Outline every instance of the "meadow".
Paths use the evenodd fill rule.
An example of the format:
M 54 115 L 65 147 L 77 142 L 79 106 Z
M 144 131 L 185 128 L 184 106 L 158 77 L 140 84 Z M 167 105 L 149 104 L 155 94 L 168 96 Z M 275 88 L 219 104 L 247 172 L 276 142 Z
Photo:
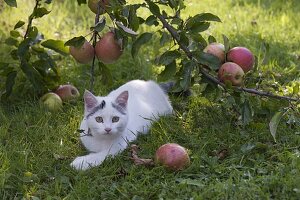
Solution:
M 141 157 L 152 158 L 159 145 L 170 142 L 180 144 L 189 150 L 191 165 L 182 171 L 172 172 L 161 166 L 147 167 L 134 165 L 130 157 L 129 148 L 114 158 L 109 158 L 100 166 L 83 172 L 72 169 L 69 164 L 76 156 L 86 154 L 86 150 L 80 143 L 77 130 L 83 115 L 83 103 L 82 99 L 75 103 L 65 104 L 62 111 L 51 113 L 42 108 L 37 99 L 25 96 L 17 97 L 8 103 L 0 103 L 0 199 L 175 199 L 300 199 L 300 127 L 288 125 L 286 118 L 279 124 L 276 144 L 271 136 L 268 125 L 273 113 L 258 115 L 246 126 L 242 126 L 236 122 L 236 117 L 225 108 L 196 92 L 190 97 L 170 96 L 175 112 L 174 116 L 164 117 L 154 123 L 149 133 L 140 137 L 133 143 L 142 148 L 139 152 Z M 274 79 L 276 83 L 283 85 L 291 81 L 299 81 L 300 49 L 299 1 L 287 0 L 283 2 L 279 0 L 228 0 L 224 1 L 210 0 L 186 0 L 186 8 L 183 15 L 187 16 L 202 12 L 211 12 L 222 18 L 222 23 L 213 23 L 206 36 L 213 35 L 221 42 L 223 33 L 229 38 L 232 44 L 246 46 L 254 52 L 258 59 L 258 68 L 266 79 Z M 78 6 L 76 1 L 53 1 L 50 14 L 34 22 L 46 38 L 66 40 L 78 35 L 87 35 L 94 19 L 93 13 L 84 5 Z M 129 48 L 116 63 L 109 65 L 113 75 L 113 84 L 104 86 L 96 75 L 95 92 L 99 95 L 105 95 L 111 90 L 130 80 L 137 79 L 156 79 L 158 70 L 152 62 L 158 52 L 159 42 L 156 38 L 141 49 L 137 58 L 132 59 Z M 18 1 L 18 8 L 10 8 L 0 2 L 0 61 L 6 60 L 10 48 L 3 43 L 18 19 L 26 21 L 34 6 L 34 0 Z M 70 56 L 58 56 L 57 60 L 62 77 L 61 84 L 69 82 L 77 86 L 81 94 L 89 87 L 90 82 L 89 65 L 80 65 Z M 219 155 L 222 151 L 227 154 L 223 157 Z M 267 45 L 268 53 L 264 54 Z

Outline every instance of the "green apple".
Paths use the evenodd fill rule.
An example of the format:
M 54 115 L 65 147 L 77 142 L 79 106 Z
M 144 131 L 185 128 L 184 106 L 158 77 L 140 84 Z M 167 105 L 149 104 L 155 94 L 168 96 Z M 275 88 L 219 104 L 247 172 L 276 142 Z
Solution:
M 50 111 L 52 111 L 52 112 L 60 110 L 62 107 L 62 101 L 60 97 L 55 93 L 51 92 L 50 92 L 48 93 L 47 93 L 40 98 L 40 103 Z

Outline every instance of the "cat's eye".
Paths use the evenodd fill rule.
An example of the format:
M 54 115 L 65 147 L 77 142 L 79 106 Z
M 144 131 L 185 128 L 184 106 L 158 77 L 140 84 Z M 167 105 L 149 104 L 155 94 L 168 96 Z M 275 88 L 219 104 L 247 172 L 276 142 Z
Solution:
M 112 118 L 112 122 L 114 123 L 119 121 L 119 117 L 115 116 Z
M 95 118 L 96 122 L 101 123 L 103 123 L 103 118 L 99 116 L 98 116 L 96 117 Z

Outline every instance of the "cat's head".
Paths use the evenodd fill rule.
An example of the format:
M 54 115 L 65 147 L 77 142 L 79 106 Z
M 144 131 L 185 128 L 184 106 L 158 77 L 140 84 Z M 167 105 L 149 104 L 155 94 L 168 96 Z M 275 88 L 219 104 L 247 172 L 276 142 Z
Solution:
M 122 132 L 126 127 L 128 119 L 127 110 L 128 95 L 128 91 L 124 91 L 115 98 L 109 97 L 96 97 L 90 92 L 86 90 L 84 94 L 85 113 L 84 114 L 87 121 L 87 124 L 93 136 L 100 135 L 105 135 L 116 136 Z

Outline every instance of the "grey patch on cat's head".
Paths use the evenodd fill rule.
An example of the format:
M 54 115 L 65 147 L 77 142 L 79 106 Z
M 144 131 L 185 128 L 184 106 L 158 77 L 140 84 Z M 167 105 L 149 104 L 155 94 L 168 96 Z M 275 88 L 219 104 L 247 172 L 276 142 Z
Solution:
M 85 117 L 88 118 L 94 114 L 98 111 L 104 108 L 106 104 L 106 102 L 104 100 L 101 102 L 102 103 L 92 109 L 92 111 Z
M 124 115 L 126 115 L 126 111 L 125 108 L 117 104 L 113 103 L 112 104 L 113 109 L 114 108 L 119 112 Z

